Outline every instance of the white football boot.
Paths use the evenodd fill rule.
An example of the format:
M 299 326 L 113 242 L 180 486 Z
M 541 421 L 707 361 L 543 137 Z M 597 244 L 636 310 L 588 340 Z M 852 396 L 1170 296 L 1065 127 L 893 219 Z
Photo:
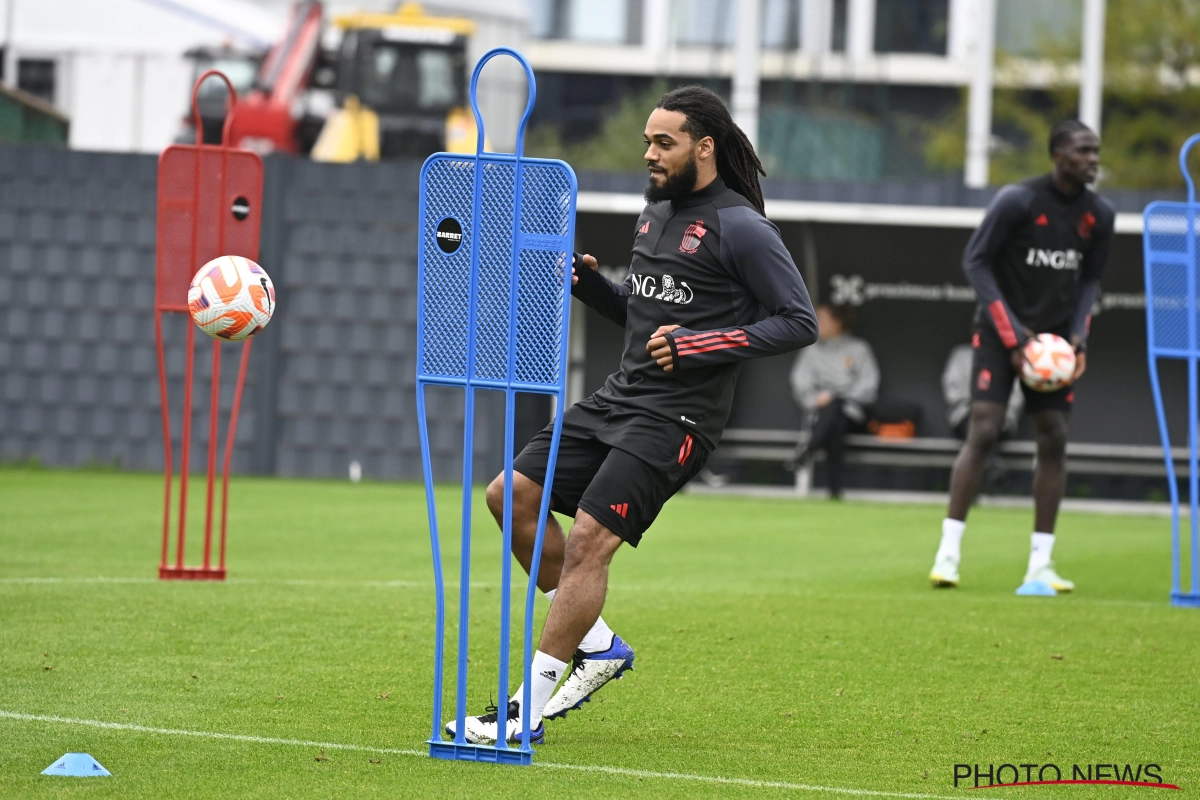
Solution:
M 1058 592 L 1063 593 L 1072 592 L 1075 588 L 1075 584 L 1071 581 L 1060 576 L 1056 571 L 1052 562 L 1033 572 L 1028 572 L 1025 578 L 1025 584 L 1035 581 L 1040 581 L 1045 583 Z
M 607 650 L 596 653 L 586 653 L 577 649 L 573 659 L 573 669 L 543 710 L 543 718 L 550 719 L 565 717 L 569 711 L 581 708 L 584 703 L 589 701 L 594 693 L 610 681 L 620 678 L 624 672 L 633 668 L 635 654 L 633 649 L 617 635 L 613 633 L 613 642 Z
M 939 555 L 929 575 L 930 582 L 934 588 L 956 588 L 959 583 L 958 560 L 949 555 Z
M 488 706 L 484 715 L 467 717 L 464 726 L 464 739 L 471 744 L 493 745 L 497 742 L 498 726 L 498 707 Z M 522 724 L 520 714 L 520 706 L 519 701 L 513 700 L 508 703 L 506 727 L 507 743 L 519 745 L 522 732 Z M 544 725 L 540 720 L 536 728 L 531 728 L 530 737 L 531 744 L 542 744 L 546 735 Z M 454 738 L 456 730 L 456 720 L 452 719 L 445 724 L 445 732 Z

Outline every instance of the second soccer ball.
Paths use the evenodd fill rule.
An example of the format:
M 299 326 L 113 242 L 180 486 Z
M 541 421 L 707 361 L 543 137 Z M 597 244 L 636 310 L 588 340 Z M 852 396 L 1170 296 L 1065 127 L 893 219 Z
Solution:
M 1056 391 L 1070 384 L 1074 374 L 1076 361 L 1073 347 L 1063 338 L 1054 334 L 1042 333 L 1031 339 L 1024 347 L 1025 359 L 1023 365 L 1021 378 L 1025 384 L 1036 391 L 1045 392 Z

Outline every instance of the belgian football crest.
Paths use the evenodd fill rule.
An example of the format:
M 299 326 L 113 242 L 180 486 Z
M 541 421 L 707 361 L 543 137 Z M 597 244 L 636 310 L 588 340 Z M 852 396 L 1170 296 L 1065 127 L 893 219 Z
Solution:
M 707 232 L 702 220 L 699 220 L 689 226 L 685 231 L 679 248 L 682 253 L 693 254 L 697 252 L 702 238 Z
M 1077 227 L 1077 231 L 1080 237 L 1084 239 L 1090 239 L 1097 220 L 1093 213 L 1089 211 L 1082 216 Z

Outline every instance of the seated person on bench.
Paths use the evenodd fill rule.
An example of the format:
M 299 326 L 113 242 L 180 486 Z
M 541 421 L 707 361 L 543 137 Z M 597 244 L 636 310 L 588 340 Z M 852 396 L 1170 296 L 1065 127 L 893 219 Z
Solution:
M 826 453 L 830 497 L 840 498 L 842 491 L 842 472 L 845 436 L 848 432 L 863 430 L 867 419 L 867 407 L 876 401 L 880 379 L 878 366 L 871 348 L 865 341 L 850 334 L 849 330 L 853 323 L 853 310 L 847 305 L 820 304 L 816 310 L 819 332 L 818 342 L 800 353 L 791 374 L 792 395 L 804 412 L 806 426 L 810 431 L 808 442 L 797 463 L 801 463 L 819 449 Z

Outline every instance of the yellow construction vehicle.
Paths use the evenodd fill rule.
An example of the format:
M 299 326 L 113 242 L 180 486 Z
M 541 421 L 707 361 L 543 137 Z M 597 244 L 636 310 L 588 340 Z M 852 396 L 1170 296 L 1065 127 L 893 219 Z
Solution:
M 466 45 L 476 26 L 470 19 L 427 15 L 417 3 L 404 3 L 393 14 L 360 12 L 336 16 L 331 23 L 340 34 L 340 41 L 328 60 L 337 65 L 333 90 L 335 106 L 312 150 L 314 160 L 338 162 L 400 158 L 423 158 L 436 151 L 475 152 L 477 128 L 466 101 L 467 78 Z

